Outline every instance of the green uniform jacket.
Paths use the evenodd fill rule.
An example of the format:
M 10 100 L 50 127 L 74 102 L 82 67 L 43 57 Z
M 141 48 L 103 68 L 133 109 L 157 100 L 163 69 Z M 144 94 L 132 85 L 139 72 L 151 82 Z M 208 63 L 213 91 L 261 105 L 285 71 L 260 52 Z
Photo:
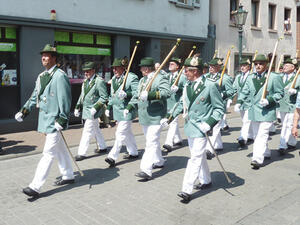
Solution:
M 103 107 L 106 103 L 108 99 L 107 89 L 105 81 L 101 78 L 99 76 L 95 75 L 94 79 L 92 80 L 90 84 L 88 84 L 88 80 L 86 78 L 82 84 L 82 87 L 81 94 L 78 100 L 76 107 L 76 109 L 80 109 L 81 112 L 82 110 L 82 119 L 91 119 L 98 118 L 102 115 L 104 111 L 104 107 Z M 93 118 L 89 110 L 93 107 L 97 110 L 97 113 L 96 113 Z
M 173 118 L 177 116 L 183 111 L 185 118 L 184 133 L 189 137 L 194 138 L 205 137 L 205 134 L 201 132 L 198 126 L 201 122 L 205 122 L 211 126 L 209 127 L 214 127 L 222 118 L 225 112 L 224 104 L 217 83 L 213 82 L 202 76 L 202 79 L 195 90 L 196 91 L 192 91 L 191 86 L 191 82 L 188 81 L 184 89 L 182 98 L 178 107 L 175 108 L 173 115 Z
M 264 107 L 262 107 L 259 103 L 261 99 L 263 91 L 263 86 L 266 79 L 266 74 L 264 73 L 261 79 L 257 79 L 257 74 L 255 73 L 248 76 L 246 82 L 245 86 L 239 94 L 237 103 L 242 104 L 248 97 L 250 100 L 250 107 L 248 113 L 249 120 L 259 122 L 270 122 L 276 120 L 276 105 L 283 96 L 284 91 L 283 88 L 283 83 L 281 77 L 274 73 L 271 73 L 270 76 L 267 88 L 267 94 L 266 98 L 270 104 Z
M 108 107 L 113 107 L 113 116 L 115 120 L 120 121 L 128 121 L 132 120 L 136 118 L 137 110 L 135 109 L 130 110 L 126 118 L 124 118 L 123 113 L 124 109 L 126 109 L 130 100 L 131 100 L 132 96 L 136 95 L 138 85 L 139 81 L 137 76 L 133 73 L 129 72 L 128 75 L 124 89 L 124 90 L 127 94 L 127 97 L 123 100 L 118 97 L 118 94 L 121 88 L 123 81 L 123 75 L 118 79 L 114 76 L 112 79 L 111 94 L 109 98 Z
M 221 93 L 224 104 L 225 109 L 226 108 L 227 100 L 233 97 L 235 93 L 235 91 L 233 87 L 233 81 L 232 77 L 227 74 L 224 74 L 221 87 L 219 89 Z M 221 77 L 221 75 L 222 74 L 218 73 L 215 75 L 208 73 L 204 75 L 205 77 L 219 85 L 219 81 Z
M 247 78 L 243 81 L 241 81 L 242 75 L 242 73 L 239 73 L 236 77 L 233 84 L 234 91 L 239 95 L 239 94 L 242 90 L 244 88 Z M 244 110 L 242 111 L 249 109 L 250 105 L 250 99 L 248 98 L 247 97 L 241 106 L 240 105 L 240 110 Z M 250 75 L 248 73 L 247 77 Z
M 283 98 L 279 101 L 279 109 L 277 109 L 281 112 L 293 113 L 296 107 L 295 106 L 297 95 L 297 93 L 291 96 L 288 92 L 295 77 L 296 73 L 294 72 L 292 76 L 291 76 L 289 80 L 285 81 L 285 83 L 283 83 L 284 87 L 284 94 Z M 299 75 L 298 77 L 295 86 L 295 90 L 296 88 L 298 93 L 299 90 L 300 82 Z M 282 82 L 285 75 L 286 74 L 281 74 L 277 76 L 279 76 L 282 78 Z
M 186 76 L 183 73 L 180 77 L 179 81 L 177 87 L 178 85 L 178 91 L 175 93 L 171 93 L 170 97 L 167 100 L 167 109 L 169 113 L 173 108 L 176 103 L 179 102 L 180 98 L 181 98 L 183 89 L 185 84 L 187 80 Z M 169 80 L 169 85 L 170 89 L 171 87 L 174 83 L 178 76 L 178 72 L 175 72 L 175 76 L 171 79 L 172 72 L 167 75 L 167 79 Z
M 57 131 L 54 125 L 56 121 L 65 129 L 67 128 L 71 104 L 71 90 L 69 80 L 64 71 L 56 67 L 51 74 L 51 79 L 48 83 L 42 82 L 43 78 L 41 78 L 44 74 L 44 72 L 39 75 L 36 82 L 35 88 L 30 98 L 24 105 L 22 109 L 24 116 L 28 115 L 35 106 L 39 109 L 38 128 L 38 132 L 45 133 L 52 133 Z M 44 89 L 43 93 L 41 95 L 41 89 Z
M 145 126 L 154 125 L 159 125 L 161 119 L 165 117 L 167 112 L 167 99 L 170 95 L 170 90 L 167 77 L 160 74 L 158 74 L 154 81 L 148 94 L 148 101 L 141 101 L 139 98 L 140 94 L 145 88 L 147 84 L 147 77 L 143 77 L 139 82 L 138 87 L 138 91 L 133 97 L 129 103 L 131 105 L 138 106 L 138 112 L 139 120 L 140 124 Z M 157 97 L 150 97 L 154 95 Z

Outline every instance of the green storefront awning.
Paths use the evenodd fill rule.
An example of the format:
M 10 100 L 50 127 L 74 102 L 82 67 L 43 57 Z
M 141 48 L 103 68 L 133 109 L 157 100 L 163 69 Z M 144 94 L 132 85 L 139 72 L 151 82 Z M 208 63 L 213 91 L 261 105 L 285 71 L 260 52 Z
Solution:
M 90 55 L 101 55 L 110 56 L 111 54 L 111 49 L 109 48 L 105 48 L 89 47 L 71 46 L 58 45 L 57 48 L 57 52 L 61 54 L 73 54 Z
M 11 52 L 16 52 L 16 43 L 6 43 L 0 42 L 0 51 Z

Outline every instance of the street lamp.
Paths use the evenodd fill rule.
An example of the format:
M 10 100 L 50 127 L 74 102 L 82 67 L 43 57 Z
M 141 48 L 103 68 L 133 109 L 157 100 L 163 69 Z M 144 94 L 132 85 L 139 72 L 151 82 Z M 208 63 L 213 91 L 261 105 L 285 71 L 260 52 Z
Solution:
M 236 11 L 232 12 L 234 21 L 237 27 L 238 27 L 239 37 L 239 62 L 241 61 L 242 55 L 242 39 L 243 27 L 245 24 L 248 12 L 249 11 L 244 10 L 242 4 L 240 4 L 239 7 L 240 8 Z

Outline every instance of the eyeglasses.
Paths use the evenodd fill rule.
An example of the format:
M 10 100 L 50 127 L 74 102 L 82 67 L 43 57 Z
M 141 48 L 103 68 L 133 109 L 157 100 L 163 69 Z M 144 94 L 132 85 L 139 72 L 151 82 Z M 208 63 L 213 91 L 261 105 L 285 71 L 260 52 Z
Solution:
M 196 70 L 196 68 L 185 68 L 185 71 L 192 71 Z
M 265 65 L 267 63 L 263 62 L 258 62 L 253 64 L 256 66 L 259 65 Z

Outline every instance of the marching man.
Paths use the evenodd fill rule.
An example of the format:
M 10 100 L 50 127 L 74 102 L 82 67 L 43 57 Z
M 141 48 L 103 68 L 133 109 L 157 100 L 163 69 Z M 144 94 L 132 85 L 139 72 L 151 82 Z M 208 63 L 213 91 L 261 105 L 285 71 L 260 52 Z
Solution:
M 46 137 L 45 145 L 43 151 L 43 155 L 38 165 L 33 179 L 29 186 L 23 189 L 23 193 L 29 196 L 38 197 L 41 187 L 45 182 L 50 170 L 54 157 L 58 158 L 58 163 L 59 169 L 62 175 L 61 179 L 57 180 L 53 185 L 61 185 L 74 183 L 74 175 L 71 160 L 60 131 L 67 128 L 71 103 L 71 90 L 69 80 L 66 74 L 56 66 L 56 62 L 58 54 L 55 48 L 48 44 L 47 44 L 41 52 L 42 65 L 47 69 L 38 76 L 34 90 L 31 96 L 19 112 L 15 115 L 15 119 L 20 123 L 31 112 L 34 107 L 39 108 L 38 132 L 44 133 Z
M 143 76 L 140 80 L 138 86 L 138 90 L 127 106 L 128 111 L 131 112 L 137 104 L 138 108 L 139 122 L 142 126 L 146 141 L 145 151 L 142 158 L 140 166 L 141 172 L 134 174 L 138 177 L 145 181 L 152 179 L 152 170 L 156 168 L 162 168 L 165 162 L 162 156 L 160 145 L 160 135 L 161 129 L 160 120 L 166 116 L 167 112 L 167 99 L 170 95 L 168 80 L 164 75 L 158 73 L 157 77 L 153 80 L 155 72 L 153 58 L 149 57 L 144 57 L 139 64 Z M 149 83 L 151 84 L 150 90 L 148 92 L 146 88 Z
M 173 116 L 175 117 L 182 113 L 183 108 L 183 115 L 185 119 L 184 131 L 188 139 L 188 143 L 191 154 L 191 157 L 188 162 L 183 181 L 182 191 L 177 194 L 186 203 L 190 201 L 193 188 L 198 189 L 203 189 L 208 188 L 212 185 L 210 172 L 208 166 L 205 152 L 206 152 L 207 139 L 206 139 L 205 134 L 221 120 L 225 109 L 218 85 L 206 78 L 202 73 L 203 66 L 201 58 L 193 57 L 185 60 L 185 74 L 188 80 L 183 91 L 182 100 L 175 109 Z M 200 184 L 193 186 L 197 179 L 199 180 Z M 161 123 L 163 124 L 167 123 L 167 119 L 163 119 Z
M 104 113 L 105 107 L 108 97 L 106 85 L 104 80 L 95 74 L 95 62 L 87 62 L 83 64 L 82 69 L 84 72 L 86 78 L 82 84 L 82 91 L 75 108 L 74 115 L 78 118 L 82 112 L 82 119 L 85 120 L 81 139 L 80 144 L 78 150 L 78 154 L 75 158 L 76 161 L 80 161 L 86 159 L 86 154 L 89 146 L 90 138 L 95 137 L 100 150 L 95 150 L 96 154 L 97 153 L 107 152 L 107 147 L 105 141 L 101 132 L 99 126 L 98 118 Z
M 115 142 L 113 147 L 105 160 L 111 167 L 115 166 L 115 162 L 118 157 L 123 144 L 126 144 L 128 154 L 124 155 L 123 159 L 133 159 L 138 158 L 138 151 L 135 139 L 131 129 L 132 121 L 136 116 L 137 110 L 133 109 L 129 112 L 127 108 L 128 104 L 132 97 L 132 96 L 136 94 L 138 83 L 139 81 L 137 76 L 133 73 L 129 72 L 126 81 L 125 85 L 123 87 L 125 72 L 125 68 L 127 65 L 127 61 L 124 59 L 116 58 L 112 65 L 114 76 L 112 79 L 111 92 L 109 99 L 107 110 L 106 109 L 105 113 L 109 118 L 110 109 L 113 108 L 113 116 L 114 120 L 116 120 L 118 125 L 116 130 L 115 137 Z
M 280 106 L 278 110 L 280 113 L 282 126 L 281 131 L 279 149 L 279 154 L 283 156 L 288 149 L 295 149 L 297 142 L 296 138 L 291 133 L 293 125 L 293 115 L 296 107 L 295 105 L 297 94 L 299 87 L 299 77 L 297 80 L 295 87 L 291 87 L 293 81 L 295 77 L 298 63 L 296 59 L 287 58 L 284 62 L 283 70 L 282 79 L 284 86 L 284 94 L 283 98 L 279 102 L 279 106 Z
M 167 77 L 169 80 L 169 84 L 171 92 L 171 96 L 167 99 L 167 109 L 169 114 L 171 114 L 174 106 L 180 99 L 182 95 L 183 88 L 186 82 L 186 76 L 182 75 L 181 75 L 177 84 L 174 83 L 179 75 L 178 73 L 180 68 L 181 60 L 178 58 L 172 57 L 169 63 L 169 70 L 170 72 Z M 167 152 L 171 152 L 173 147 L 176 146 L 181 146 L 182 144 L 182 138 L 181 138 L 179 130 L 178 117 L 176 117 L 169 125 L 169 127 L 166 139 L 163 148 L 167 150 Z
M 239 94 L 237 102 L 236 109 L 239 109 L 244 102 L 249 98 L 250 100 L 250 106 L 248 112 L 248 117 L 252 122 L 253 130 L 253 134 L 255 138 L 253 148 L 253 154 L 251 164 L 253 167 L 253 169 L 259 169 L 262 165 L 265 158 L 267 159 L 271 157 L 271 153 L 268 147 L 269 130 L 272 124 L 276 119 L 276 105 L 283 96 L 283 83 L 281 77 L 274 73 L 270 73 L 269 80 L 267 86 L 267 93 L 266 98 L 262 98 L 263 91 L 266 79 L 267 79 L 267 70 L 268 60 L 265 55 L 259 54 L 254 61 L 256 72 L 249 76 L 248 76 L 245 84 L 243 89 Z
M 235 109 L 236 112 L 240 112 L 240 113 L 242 120 L 242 125 L 239 138 L 238 137 L 238 142 L 241 148 L 245 147 L 247 143 L 253 141 L 253 133 L 252 129 L 251 122 L 248 118 L 248 110 L 250 106 L 250 102 L 249 95 L 245 100 L 241 106 L 237 106 Z M 247 58 L 242 58 L 240 62 L 241 69 L 241 73 L 237 75 L 234 81 L 233 86 L 238 95 L 242 91 L 245 86 L 246 81 L 250 71 L 251 63 L 249 59 Z
M 220 86 L 219 89 L 223 100 L 224 108 L 224 109 L 226 113 L 227 100 L 231 98 L 234 94 L 235 92 L 233 88 L 233 83 L 232 79 L 229 75 L 225 74 L 224 73 L 221 88 Z M 208 63 L 209 65 L 209 73 L 204 75 L 204 76 L 218 85 L 219 85 L 219 81 L 221 77 L 221 70 L 223 63 L 221 58 L 214 58 Z M 211 139 L 213 146 L 216 151 L 222 151 L 223 149 L 223 143 L 221 137 L 221 132 L 220 132 L 223 120 L 222 118 L 213 128 L 213 133 Z M 207 158 L 210 159 L 213 157 L 213 151 L 210 145 L 208 143 L 207 146 Z M 223 117 L 224 119 L 224 114 Z

